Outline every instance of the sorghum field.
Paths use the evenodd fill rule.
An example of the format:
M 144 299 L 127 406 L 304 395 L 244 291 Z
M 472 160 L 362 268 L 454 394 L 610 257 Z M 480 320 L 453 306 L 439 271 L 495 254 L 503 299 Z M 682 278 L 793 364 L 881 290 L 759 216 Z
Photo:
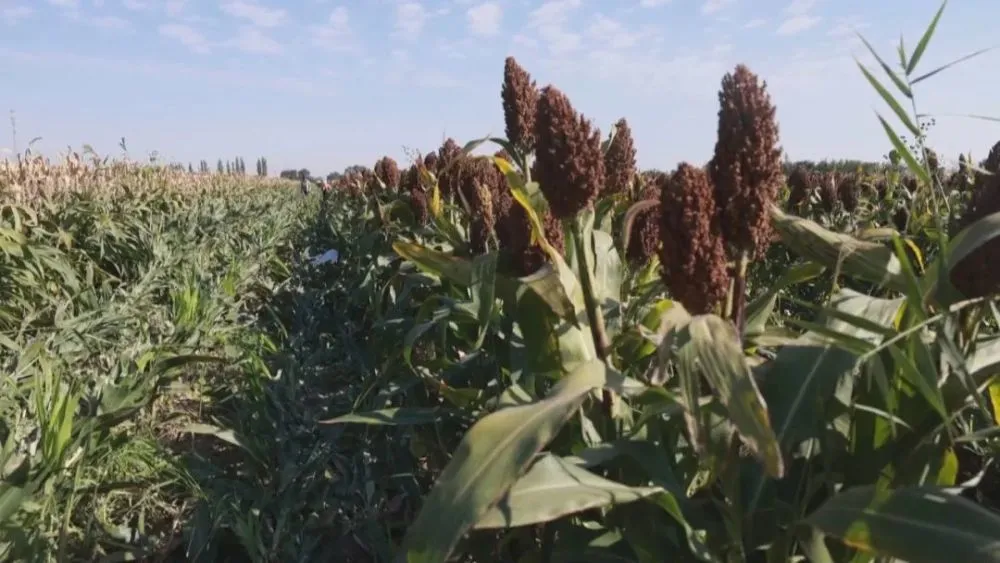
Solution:
M 742 65 L 720 79 L 717 145 L 708 165 L 681 163 L 672 172 L 637 171 L 629 125 L 623 118 L 602 135 L 556 86 L 539 87 L 514 59 L 506 59 L 501 96 L 507 138 L 445 144 L 401 166 L 389 157 L 335 175 L 332 190 L 301 195 L 294 171 L 273 179 L 181 170 L 73 154 L 54 164 L 27 153 L 0 166 L 0 557 L 10 561 L 511 562 L 1000 562 L 1000 477 L 993 466 L 1000 418 L 1000 269 L 1000 142 L 982 162 L 963 156 L 957 169 L 939 163 L 916 112 L 920 83 L 939 72 L 919 65 L 941 11 L 921 39 L 895 63 L 859 72 L 883 107 L 887 158 L 871 163 L 784 163 L 776 108 L 763 79 Z M 338 248 L 340 260 L 318 264 L 313 257 Z

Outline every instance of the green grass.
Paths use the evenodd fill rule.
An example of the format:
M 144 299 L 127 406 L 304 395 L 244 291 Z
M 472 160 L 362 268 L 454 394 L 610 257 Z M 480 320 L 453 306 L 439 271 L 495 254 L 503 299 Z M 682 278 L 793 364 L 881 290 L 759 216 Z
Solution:
M 288 186 L 250 189 L 236 185 L 221 191 L 190 194 L 159 190 L 124 199 L 81 195 L 41 202 L 33 209 L 8 207 L 0 233 L 0 365 L 6 375 L 0 394 L 3 481 L 0 502 L 0 549 L 5 560 L 100 560 L 170 553 L 183 559 L 218 560 L 219 554 L 243 552 L 256 560 L 316 560 L 313 549 L 325 553 L 356 514 L 331 500 L 338 489 L 352 507 L 358 501 L 348 498 L 355 486 L 337 467 L 353 469 L 353 460 L 337 461 L 335 433 L 316 432 L 316 419 L 339 407 L 348 408 L 340 383 L 352 367 L 336 335 L 323 334 L 331 303 L 324 301 L 338 286 L 325 287 L 333 267 L 312 268 L 306 255 L 339 241 L 317 225 L 317 200 L 302 198 Z M 236 436 L 204 434 L 212 426 L 232 429 Z

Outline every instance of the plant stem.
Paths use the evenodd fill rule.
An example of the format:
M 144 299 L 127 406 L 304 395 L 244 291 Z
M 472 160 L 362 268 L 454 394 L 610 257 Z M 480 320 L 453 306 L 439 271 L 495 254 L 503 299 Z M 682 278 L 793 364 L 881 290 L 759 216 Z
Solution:
M 746 251 L 741 251 L 736 267 L 736 274 L 733 285 L 732 296 L 732 315 L 731 320 L 735 324 L 737 333 L 742 338 L 743 328 L 745 321 L 746 295 L 746 277 L 749 264 L 749 257 Z
M 579 267 L 579 275 L 587 317 L 598 358 L 607 364 L 607 355 L 610 348 L 602 312 L 595 298 L 593 282 L 585 248 L 579 215 L 570 221 L 570 229 L 575 251 L 577 255 Z M 602 401 L 605 413 L 610 419 L 612 415 L 614 398 L 611 390 L 602 389 Z
M 594 295 L 593 282 L 581 231 L 579 221 L 575 218 L 571 224 L 571 232 L 574 244 L 574 250 L 578 255 L 579 274 L 586 312 L 597 354 L 602 361 L 606 361 L 609 344 L 602 312 Z

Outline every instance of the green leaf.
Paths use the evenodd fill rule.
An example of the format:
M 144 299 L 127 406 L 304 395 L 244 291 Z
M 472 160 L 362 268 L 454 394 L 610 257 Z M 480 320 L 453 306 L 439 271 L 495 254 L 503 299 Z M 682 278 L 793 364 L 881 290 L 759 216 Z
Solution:
M 388 425 L 392 426 L 428 424 L 436 422 L 450 411 L 437 407 L 405 407 L 403 408 L 391 408 L 374 411 L 351 413 L 320 422 L 320 424 L 341 424 L 350 423 L 372 425 Z
M 773 312 L 779 293 L 789 287 L 818 277 L 827 268 L 814 262 L 806 262 L 793 265 L 785 274 L 771 285 L 768 290 L 749 303 L 746 310 L 745 334 L 750 335 L 763 334 L 767 326 L 767 322 Z
M 853 488 L 834 496 L 808 517 L 806 521 L 828 535 L 835 536 L 851 547 L 869 553 L 901 559 L 911 563 L 977 563 L 1000 562 L 1000 516 L 964 498 L 929 487 L 902 488 L 892 491 L 878 490 L 873 486 Z
M 944 0 L 938 10 L 933 19 L 922 36 L 913 52 L 909 62 L 906 67 L 906 71 L 907 75 L 912 74 L 916 68 L 926 49 L 935 31 L 939 21 L 947 4 L 947 0 Z
M 518 280 L 532 290 L 559 318 L 572 319 L 575 315 L 575 307 L 565 290 L 558 271 L 550 264 L 545 264 L 540 270 L 529 276 Z
M 891 143 L 906 163 L 911 172 L 918 176 L 925 185 L 931 185 L 931 180 L 927 169 L 917 161 L 908 148 L 902 141 L 888 122 L 880 115 L 876 114 L 886 134 L 889 138 Z
M 225 429 L 212 425 L 200 423 L 196 423 L 185 427 L 181 432 L 188 433 L 213 436 L 223 441 L 241 448 L 249 453 L 253 456 L 253 451 L 237 436 L 234 430 L 230 429 Z M 262 463 L 261 459 L 254 457 L 258 463 Z
M 25 488 L 16 486 L 9 483 L 0 483 L 0 525 L 14 515 L 20 508 L 23 503 L 29 498 L 30 494 Z
M 949 279 L 954 268 L 970 257 L 978 250 L 988 244 L 1000 235 L 1000 211 L 981 218 L 965 228 L 949 241 L 946 250 L 931 269 L 931 273 L 944 264 Z M 937 277 L 929 273 L 925 278 L 931 285 L 931 290 L 938 292 L 938 299 L 943 299 L 945 303 L 950 303 L 951 299 L 946 299 L 942 289 L 937 286 Z
M 870 83 L 894 112 L 900 120 L 910 131 L 915 136 L 920 136 L 920 129 L 913 123 L 909 116 L 899 103 L 881 84 L 860 62 L 856 61 L 857 65 Z
M 593 508 L 615 506 L 636 501 L 665 491 L 659 487 L 632 487 L 606 479 L 553 455 L 546 454 L 541 456 L 500 501 L 486 512 L 475 525 L 474 529 L 510 528 L 547 522 Z
M 813 221 L 785 213 L 776 207 L 772 207 L 772 221 L 784 244 L 795 253 L 804 258 L 825 266 L 833 271 L 898 290 L 904 290 L 905 284 L 902 267 L 892 249 L 880 244 L 862 241 L 848 235 L 834 232 L 824 228 Z
M 472 280 L 472 265 L 467 261 L 418 244 L 404 241 L 397 241 L 392 245 L 395 252 L 401 257 L 417 265 L 421 270 L 434 275 L 444 277 L 464 287 L 468 287 Z
M 836 332 L 873 343 L 880 343 L 885 337 L 895 334 L 894 322 L 905 302 L 903 298 L 888 299 L 875 297 L 857 292 L 850 289 L 844 289 L 831 298 L 831 306 L 823 309 L 828 327 Z
M 420 513 L 407 532 L 402 549 L 406 561 L 413 563 L 427 563 L 444 561 L 459 540 L 514 483 L 527 468 L 535 456 L 555 435 L 593 389 L 603 386 L 605 378 L 605 365 L 598 361 L 591 361 L 580 366 L 557 384 L 546 398 L 530 405 L 509 407 L 490 414 L 480 420 L 466 433 L 430 494 L 426 498 Z
M 859 37 L 878 62 L 884 71 L 890 78 L 898 89 L 908 98 L 912 98 L 912 91 L 907 85 L 878 54 L 868 41 L 858 33 Z M 874 77 L 869 77 L 870 82 L 874 81 Z M 868 77 L 868 74 L 863 67 L 863 71 Z M 887 93 L 882 95 L 885 99 Z M 880 87 L 876 86 L 877 90 Z
M 1000 374 L 1000 338 L 995 337 L 987 341 L 977 342 L 975 348 L 966 358 L 966 368 L 975 382 L 980 385 L 986 382 L 989 378 Z
M 915 388 L 935 411 L 941 416 L 942 420 L 947 420 L 948 416 L 941 390 L 937 385 L 937 373 L 933 371 L 928 372 L 920 370 L 912 359 L 896 346 L 889 346 L 888 349 L 903 378 Z
M 706 378 L 716 395 L 728 411 L 729 417 L 736 427 L 745 443 L 761 461 L 770 477 L 779 478 L 784 475 L 784 464 L 777 439 L 771 427 L 765 402 L 752 377 L 751 371 L 743 355 L 738 336 L 733 325 L 714 315 L 701 315 L 693 318 L 687 327 L 690 337 L 688 345 L 692 346 L 700 364 L 701 372 Z
M 996 47 L 990 47 L 988 48 L 980 49 L 974 52 L 959 58 L 935 69 L 912 80 L 910 83 L 914 85 L 935 75 L 961 63 L 996 49 Z
M 761 391 L 769 406 L 773 428 L 780 443 L 787 448 L 815 434 L 823 417 L 823 405 L 833 393 L 840 378 L 852 370 L 857 360 L 857 356 L 811 333 L 806 333 L 790 345 L 783 347 L 762 375 L 763 381 Z
M 513 315 L 516 321 L 513 327 L 511 368 L 516 372 L 533 375 L 558 371 L 562 366 L 559 347 L 559 336 L 555 331 L 555 326 L 559 321 L 538 293 L 524 286 L 517 291 L 513 306 Z M 532 390 L 532 385 L 527 383 L 526 388 Z
M 476 308 L 480 333 L 474 348 L 478 349 L 484 341 L 492 316 L 495 300 L 495 287 L 497 264 L 497 256 L 494 252 L 474 257 L 471 288 L 473 303 Z
M 806 332 L 791 345 L 783 347 L 763 375 L 762 392 L 768 403 L 777 437 L 784 448 L 790 448 L 802 440 L 816 435 L 825 420 L 824 404 L 834 393 L 840 380 L 854 368 L 859 356 L 847 348 L 846 344 L 812 332 Z M 845 289 L 830 300 L 833 307 L 824 308 L 826 331 L 854 340 L 875 344 L 885 339 L 888 333 L 876 329 L 881 326 L 890 328 L 903 303 L 902 299 L 880 299 Z
M 624 275 L 623 265 L 618 252 L 615 247 L 613 239 L 608 233 L 598 230 L 593 230 L 592 236 L 594 250 L 593 275 L 595 295 L 600 304 L 617 303 L 621 298 L 621 288 Z

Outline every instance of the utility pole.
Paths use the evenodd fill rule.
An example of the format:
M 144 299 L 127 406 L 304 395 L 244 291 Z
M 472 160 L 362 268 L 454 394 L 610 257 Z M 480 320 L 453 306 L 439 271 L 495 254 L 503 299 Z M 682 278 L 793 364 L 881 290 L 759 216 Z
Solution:
M 9 109 L 11 127 L 12 141 L 12 147 L 14 154 L 18 154 L 19 150 L 17 144 L 17 136 L 16 117 L 15 112 L 12 108 L 10 111 Z

